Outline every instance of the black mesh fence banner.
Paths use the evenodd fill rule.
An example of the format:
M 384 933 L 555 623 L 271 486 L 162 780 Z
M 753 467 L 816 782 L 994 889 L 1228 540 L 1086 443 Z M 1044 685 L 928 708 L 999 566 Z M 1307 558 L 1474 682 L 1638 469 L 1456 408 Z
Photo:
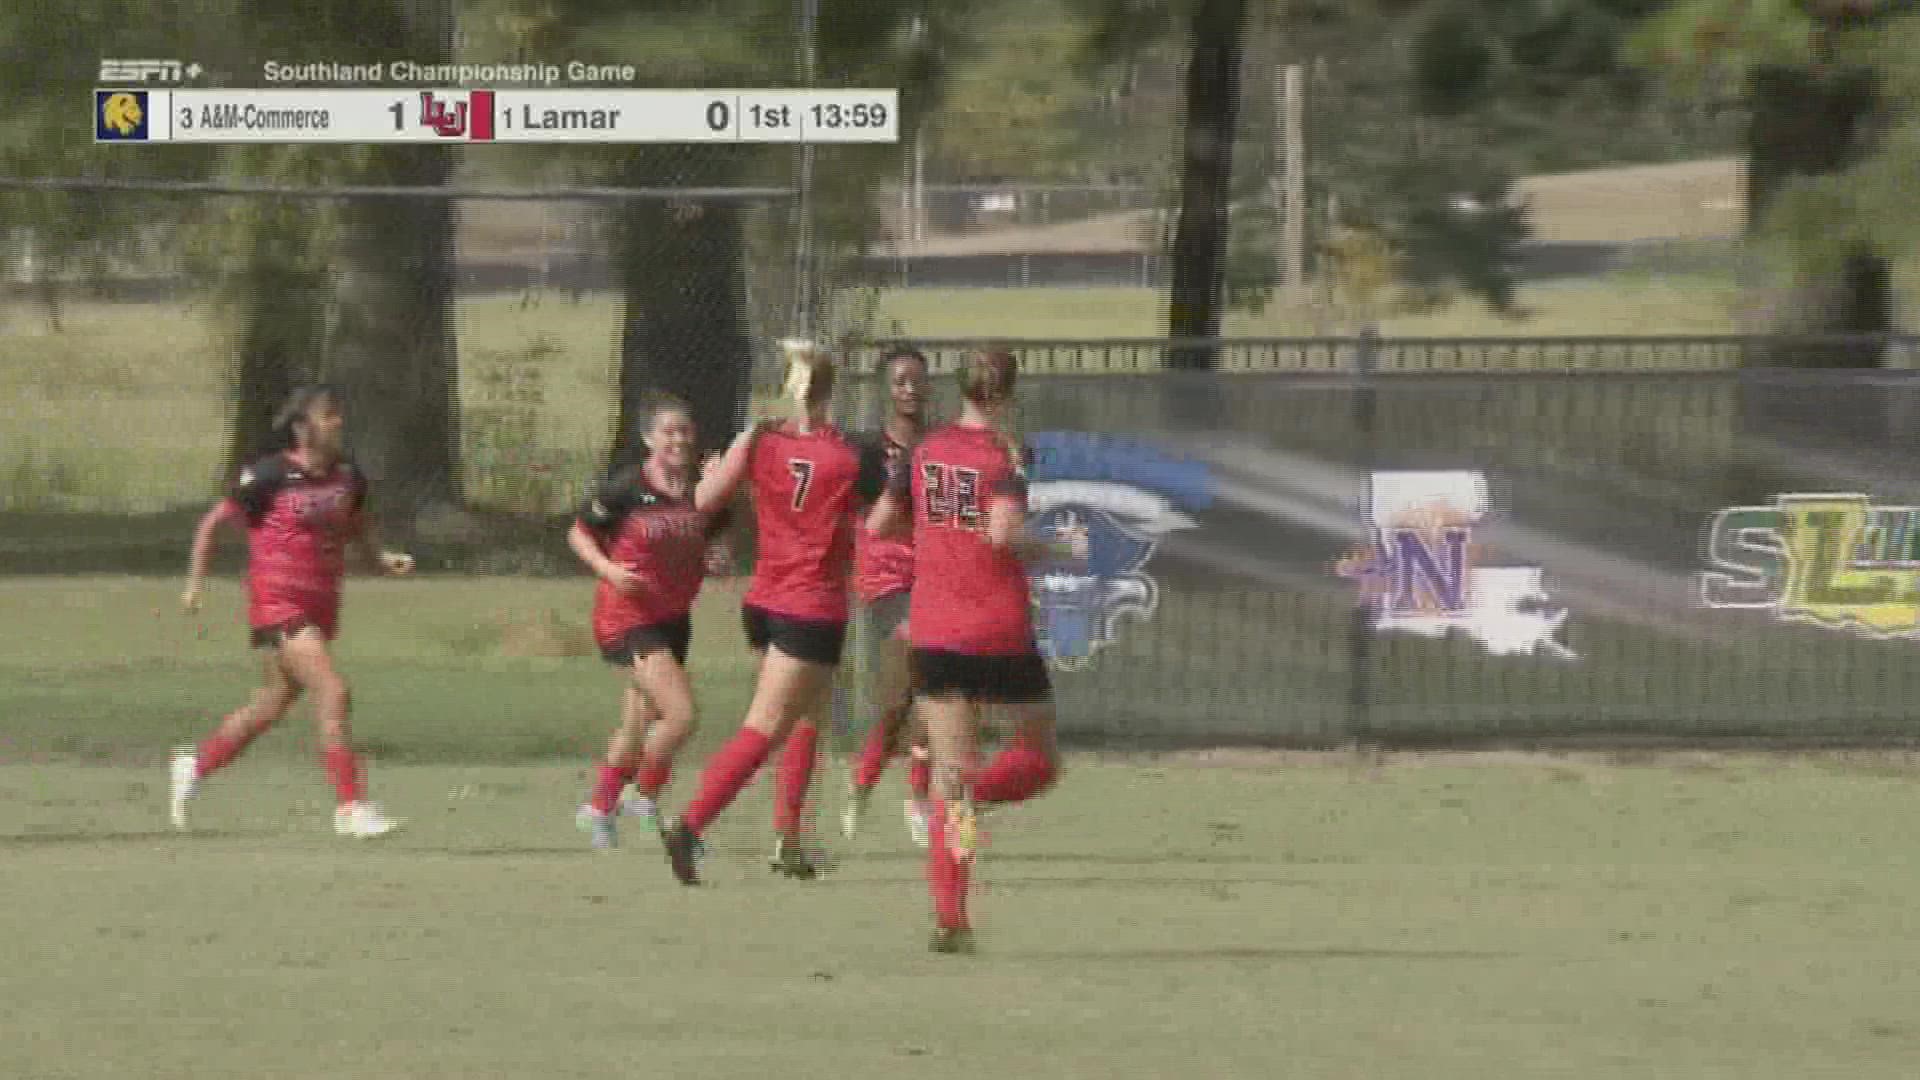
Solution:
M 1910 475 L 1920 375 L 1904 370 L 1792 372 L 1730 369 L 1709 349 L 1700 370 L 1424 370 L 1388 344 L 1373 375 L 1359 376 L 1351 351 L 1317 371 L 1118 377 L 1058 373 L 1057 352 L 1030 349 L 1017 423 L 1035 454 L 1030 522 L 1036 530 L 1082 525 L 1093 540 L 1086 565 L 1040 567 L 1033 575 L 1037 632 L 1054 665 L 1065 733 L 1083 740 L 1145 744 L 1414 742 L 1746 735 L 1816 740 L 1881 739 L 1920 734 L 1920 509 L 1920 485 Z M 950 367 L 959 349 L 933 342 L 937 370 Z M 1913 351 L 1896 342 L 1891 361 L 1904 366 Z M 950 378 L 937 409 L 951 414 Z

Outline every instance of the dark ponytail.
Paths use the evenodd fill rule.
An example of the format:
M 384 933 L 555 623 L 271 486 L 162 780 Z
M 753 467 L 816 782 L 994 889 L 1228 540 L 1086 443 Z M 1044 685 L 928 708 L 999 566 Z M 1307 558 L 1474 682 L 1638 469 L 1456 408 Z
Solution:
M 301 388 L 293 392 L 274 417 L 271 438 L 272 449 L 282 451 L 294 449 L 297 444 L 296 425 L 308 417 L 317 404 L 325 400 L 338 406 L 344 401 L 340 388 L 332 384 L 320 383 Z

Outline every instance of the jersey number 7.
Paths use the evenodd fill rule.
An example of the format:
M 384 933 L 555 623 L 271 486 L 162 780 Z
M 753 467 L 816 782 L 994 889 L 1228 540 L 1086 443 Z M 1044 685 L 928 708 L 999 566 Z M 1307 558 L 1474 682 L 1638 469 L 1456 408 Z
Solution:
M 802 509 L 811 486 L 815 465 L 812 460 L 795 458 L 789 460 L 787 464 L 795 483 L 791 506 L 796 513 Z

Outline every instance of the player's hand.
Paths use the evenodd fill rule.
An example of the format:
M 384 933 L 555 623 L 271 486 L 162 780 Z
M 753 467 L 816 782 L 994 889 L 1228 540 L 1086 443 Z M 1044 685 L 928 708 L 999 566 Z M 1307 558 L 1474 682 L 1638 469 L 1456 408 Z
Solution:
M 1089 533 L 1085 526 L 1077 523 L 1062 530 L 1062 539 L 1066 544 L 1071 558 L 1077 562 L 1085 562 L 1090 557 L 1090 546 Z
M 415 561 L 412 555 L 400 552 L 385 551 L 378 554 L 378 561 L 382 570 L 389 575 L 402 576 L 409 574 L 414 570 Z
M 616 565 L 608 567 L 601 578 L 616 591 L 628 595 L 638 594 L 642 588 L 642 582 L 638 575 L 622 567 Z
M 722 541 L 709 544 L 705 554 L 705 572 L 711 577 L 726 577 L 731 575 L 734 568 L 734 558 L 730 545 Z
M 707 480 L 718 467 L 722 459 L 723 455 L 717 452 L 708 454 L 702 461 L 700 469 L 700 480 Z
M 183 611 L 187 614 L 196 614 L 200 609 L 202 600 L 203 586 L 199 580 L 190 580 L 182 593 L 180 600 Z

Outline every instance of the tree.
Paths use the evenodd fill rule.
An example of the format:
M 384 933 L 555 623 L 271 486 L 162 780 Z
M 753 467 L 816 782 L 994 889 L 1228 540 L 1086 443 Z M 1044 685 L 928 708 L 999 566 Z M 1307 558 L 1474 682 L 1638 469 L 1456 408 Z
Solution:
M 612 456 L 626 456 L 640 395 L 649 388 L 669 389 L 688 399 L 706 442 L 723 444 L 745 413 L 753 341 L 745 300 L 750 261 L 746 208 L 737 203 L 635 201 L 615 213 L 616 262 L 623 298 L 619 364 L 620 404 Z M 494 0 L 476 22 L 476 38 L 504 51 L 634 64 L 652 86 L 780 86 L 801 81 L 801 39 L 789 0 L 746 0 L 689 11 L 684 4 L 614 0 Z M 814 81 L 820 86 L 900 87 L 905 131 L 928 107 L 939 82 L 938 44 L 952 24 L 954 8 L 875 7 L 842 0 L 820 5 Z M 573 174 L 590 181 L 636 187 L 734 186 L 792 180 L 794 147 L 746 145 L 594 148 L 570 152 L 566 159 Z M 870 234 L 873 184 L 898 158 L 889 147 L 818 148 L 815 215 L 825 244 L 854 250 Z M 775 250 L 784 254 L 783 229 L 773 229 Z

